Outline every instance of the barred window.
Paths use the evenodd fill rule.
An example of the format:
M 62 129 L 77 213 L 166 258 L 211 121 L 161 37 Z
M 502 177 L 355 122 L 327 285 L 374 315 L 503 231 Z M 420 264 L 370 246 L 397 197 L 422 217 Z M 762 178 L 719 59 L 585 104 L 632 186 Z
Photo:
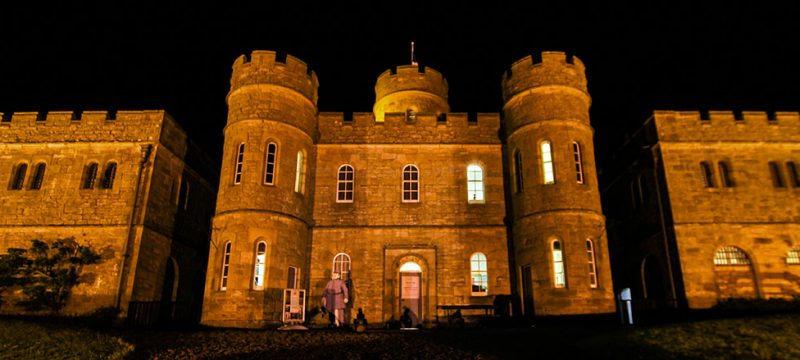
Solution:
M 596 264 L 595 253 L 592 239 L 587 239 L 586 244 L 588 263 L 588 269 L 590 288 L 597 288 L 598 285 L 597 278 Z
M 554 170 L 553 157 L 551 145 L 550 141 L 543 141 L 540 145 L 542 165 L 543 184 L 554 184 L 555 180 L 554 175 Z
M 553 240 L 551 244 L 551 249 L 553 265 L 554 287 L 558 288 L 562 288 L 566 287 L 565 267 L 563 255 L 561 242 L 558 240 Z
M 112 189 L 113 187 L 117 169 L 117 162 L 109 162 L 106 166 L 103 176 L 102 182 L 101 184 L 103 189 Z
M 274 143 L 269 143 L 267 146 L 267 152 L 265 162 L 265 167 L 264 184 L 269 185 L 274 185 L 277 155 L 277 145 Z
M 701 171 L 701 175 L 703 183 L 706 188 L 710 188 L 715 187 L 713 172 L 708 162 L 702 161 L 704 162 L 700 162 Z
M 519 193 L 523 192 L 524 187 L 523 187 L 522 156 L 521 152 L 518 149 L 514 154 L 514 163 L 515 185 L 515 193 Z
M 354 186 L 354 170 L 352 166 L 348 165 L 343 165 L 338 168 L 337 187 L 337 202 L 344 203 L 349 203 L 353 202 Z
M 9 187 L 11 191 L 12 190 L 20 190 L 23 188 L 28 166 L 28 164 L 24 163 L 19 163 L 14 170 L 14 176 L 12 177 L 12 181 Z
M 85 168 L 83 179 L 81 186 L 82 189 L 91 189 L 95 187 L 96 180 L 97 176 L 98 164 L 93 162 L 88 164 Z
M 255 290 L 260 290 L 264 289 L 265 280 L 266 258 L 267 257 L 266 252 L 267 247 L 266 242 L 262 241 L 257 243 L 255 257 L 254 280 L 253 286 Z
M 573 156 L 575 165 L 576 175 L 576 180 L 578 184 L 584 184 L 584 175 L 582 165 L 582 155 L 580 145 L 577 141 L 572 143 L 573 152 Z
M 467 168 L 467 179 L 468 201 L 470 203 L 484 203 L 484 190 L 483 171 L 481 167 L 477 165 L 469 165 Z
M 225 290 L 227 289 L 229 269 L 231 250 L 232 244 L 231 242 L 227 242 L 224 247 L 223 260 L 221 275 L 221 279 L 220 290 Z
M 470 259 L 471 265 L 471 293 L 473 296 L 477 295 L 479 296 L 488 294 L 488 279 L 487 260 L 485 255 L 479 252 L 472 255 Z
M 235 165 L 234 182 L 237 185 L 241 183 L 243 168 L 243 164 L 245 148 L 245 144 L 240 142 L 237 152 Z
M 718 249 L 715 253 L 714 262 L 715 265 L 750 265 L 750 260 L 746 253 L 740 249 L 736 247 L 730 246 L 723 246 Z
M 414 165 L 406 165 L 403 169 L 403 195 L 402 202 L 419 202 L 419 173 L 418 168 Z
M 800 264 L 800 250 L 796 248 L 792 248 L 794 249 L 790 249 L 787 253 L 786 260 L 786 264 Z
M 334 257 L 333 262 L 332 273 L 340 275 L 340 279 L 347 281 L 349 277 L 351 269 L 351 260 L 349 255 L 345 253 L 339 253 Z

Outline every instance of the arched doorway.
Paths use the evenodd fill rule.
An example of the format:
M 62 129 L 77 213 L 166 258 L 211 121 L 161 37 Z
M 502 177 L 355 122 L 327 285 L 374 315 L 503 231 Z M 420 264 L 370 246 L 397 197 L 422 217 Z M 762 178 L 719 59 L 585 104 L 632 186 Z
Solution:
M 409 261 L 402 264 L 399 271 L 400 277 L 400 308 L 401 320 L 408 316 L 411 327 L 417 326 L 422 316 L 422 269 L 420 265 L 413 261 Z M 404 326 L 409 324 L 400 324 Z

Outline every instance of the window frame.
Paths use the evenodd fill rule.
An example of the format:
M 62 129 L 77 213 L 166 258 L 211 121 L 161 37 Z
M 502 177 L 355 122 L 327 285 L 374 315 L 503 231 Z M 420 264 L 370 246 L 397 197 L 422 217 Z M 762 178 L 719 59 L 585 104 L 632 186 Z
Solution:
M 341 280 L 345 281 L 349 280 L 351 275 L 352 267 L 351 257 L 347 253 L 341 252 L 336 254 L 333 258 L 332 263 L 332 267 L 331 274 L 339 272 Z M 346 271 L 343 269 L 346 263 Z
M 266 241 L 261 240 L 256 243 L 255 252 L 254 262 L 253 283 L 253 290 L 264 290 L 266 286 L 266 281 L 267 255 L 268 257 L 267 251 L 268 247 Z M 262 262 L 259 262 L 259 255 L 263 255 Z M 262 254 L 260 248 L 263 244 L 264 249 Z M 261 280 L 261 285 L 258 284 L 259 277 Z
M 221 274 L 219 291 L 226 291 L 228 287 L 228 282 L 230 262 L 231 257 L 232 243 L 231 241 L 227 241 L 223 247 L 222 265 L 220 274 Z
M 705 188 L 715 188 L 716 186 L 714 177 L 714 173 L 709 162 L 707 161 L 702 161 L 698 164 L 700 164 L 701 175 L 701 179 Z
M 713 261 L 715 266 L 751 266 L 752 262 L 749 255 L 742 249 L 738 247 L 729 245 L 717 247 L 714 253 L 714 257 Z
M 246 147 L 244 142 L 241 142 L 237 147 L 237 151 L 234 160 L 234 170 L 233 185 L 240 185 L 242 180 L 243 174 L 243 166 L 245 151 Z
M 301 194 L 305 194 L 306 173 L 307 169 L 307 162 L 306 155 L 305 151 L 301 149 L 297 152 L 296 171 L 295 187 L 294 188 L 295 193 Z
M 488 284 L 489 280 L 488 273 L 488 260 L 485 254 L 481 252 L 476 252 L 470 255 L 470 292 L 471 296 L 489 296 Z M 477 284 L 479 290 L 482 284 L 484 291 L 475 291 L 476 283 L 476 273 L 479 277 Z M 475 267 L 477 261 L 478 268 Z M 483 269 L 480 268 L 482 264 Z
M 575 164 L 576 176 L 576 182 L 582 185 L 586 184 L 584 171 L 583 166 L 581 145 L 576 141 L 572 141 L 573 155 L 573 159 Z
M 353 166 L 349 164 L 343 164 L 338 167 L 337 171 L 336 192 L 336 203 L 354 203 L 355 178 L 355 170 Z M 348 172 L 351 179 L 347 179 Z M 350 189 L 346 189 L 349 183 Z M 345 179 L 341 179 L 344 174 Z M 341 189 L 344 184 L 345 189 Z M 341 198 L 343 194 L 345 198 Z
M 590 288 L 594 289 L 598 288 L 598 281 L 596 261 L 596 256 L 594 244 L 593 240 L 590 238 L 586 238 L 586 245 L 588 262 L 589 280 Z
M 484 172 L 483 167 L 477 164 L 471 164 L 467 166 L 467 199 L 469 204 L 481 204 L 485 203 L 486 199 L 485 195 L 484 176 Z M 475 174 L 476 172 L 480 178 L 476 180 L 470 178 L 471 173 Z M 477 195 L 480 194 L 480 198 L 473 199 L 474 195 Z M 476 189 L 471 189 L 472 185 L 474 185 Z M 474 169 L 477 168 L 477 171 Z
M 402 203 L 420 203 L 420 172 L 418 167 L 414 164 L 405 164 L 402 169 L 402 176 L 401 197 Z M 406 180 L 406 173 L 410 174 L 410 179 Z M 406 192 L 410 195 L 408 201 L 406 198 Z M 409 184 L 409 189 L 406 191 L 406 184 Z M 416 175 L 416 179 L 414 179 L 414 175 Z
M 556 182 L 555 171 L 554 156 L 552 142 L 549 140 L 542 140 L 539 144 L 539 150 L 541 166 L 542 175 L 541 179 L 543 185 L 554 185 Z M 547 148 L 545 152 L 545 147 Z
M 263 181 L 264 185 L 273 186 L 275 185 L 277 177 L 277 173 L 278 147 L 277 143 L 273 142 L 269 142 L 266 147 L 264 171 L 264 176 Z M 272 166 L 272 170 L 270 172 L 270 165 Z M 273 151 L 269 151 L 272 146 Z M 272 161 L 270 161 L 270 156 L 272 157 Z
M 550 246 L 551 250 L 551 258 L 553 287 L 558 289 L 567 287 L 566 274 L 566 268 L 563 245 L 560 239 L 556 238 L 556 239 L 551 240 Z M 558 245 L 558 249 L 556 249 L 556 245 Z

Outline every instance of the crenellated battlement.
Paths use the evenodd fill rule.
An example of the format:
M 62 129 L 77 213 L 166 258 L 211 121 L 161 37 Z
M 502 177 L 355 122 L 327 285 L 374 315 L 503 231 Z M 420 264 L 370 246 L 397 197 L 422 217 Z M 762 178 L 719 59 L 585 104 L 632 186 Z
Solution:
M 288 88 L 296 91 L 310 100 L 316 105 L 318 97 L 318 77 L 308 66 L 305 62 L 291 55 L 286 55 L 285 60 L 279 61 L 276 51 L 254 50 L 249 55 L 243 54 L 236 59 L 233 65 L 233 70 L 231 78 L 231 93 L 240 87 L 257 84 L 272 84 Z
M 13 143 L 72 142 L 91 141 L 108 142 L 123 141 L 157 141 L 167 121 L 173 127 L 179 128 L 164 110 L 125 111 L 84 111 L 16 112 L 7 116 L 3 116 L 4 121 L 0 122 L 0 142 Z
M 372 112 L 355 113 L 346 117 L 344 113 L 338 112 L 324 112 L 319 114 L 320 143 L 339 144 L 366 144 L 370 143 L 389 144 L 500 144 L 499 134 L 500 118 L 498 113 L 479 113 L 475 114 L 459 113 L 444 113 L 440 114 L 418 113 L 413 119 L 408 119 L 405 113 L 386 113 L 383 121 L 376 121 L 375 117 Z
M 740 112 L 728 111 L 710 111 L 706 112 L 694 111 L 655 111 L 653 117 L 648 121 L 654 121 L 658 132 L 658 138 L 662 141 L 696 141 L 709 142 L 732 141 L 800 141 L 800 112 L 784 112 L 744 111 Z
M 413 65 L 405 65 L 401 66 L 397 66 L 396 69 L 389 69 L 383 72 L 378 78 L 375 87 L 376 99 L 379 99 L 389 94 L 400 91 L 415 90 L 429 92 L 439 96 L 446 100 L 448 96 L 448 85 L 446 80 L 440 72 L 432 68 L 428 67 Z
M 529 55 L 513 63 L 510 69 L 505 72 L 502 77 L 502 83 L 503 97 L 506 102 L 515 95 L 529 88 L 551 85 L 558 85 L 572 87 L 587 93 L 587 84 L 584 63 L 576 56 L 568 57 L 566 53 L 554 51 L 546 51 L 541 53 L 541 62 L 535 62 L 533 56 Z

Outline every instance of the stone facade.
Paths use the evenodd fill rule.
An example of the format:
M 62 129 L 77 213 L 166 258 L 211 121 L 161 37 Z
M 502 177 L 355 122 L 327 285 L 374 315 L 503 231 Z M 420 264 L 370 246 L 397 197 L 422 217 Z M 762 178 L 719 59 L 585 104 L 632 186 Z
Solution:
M 449 112 L 447 80 L 436 70 L 415 65 L 400 66 L 380 74 L 375 87 L 376 99 L 372 113 L 327 113 L 317 111 L 317 76 L 300 60 L 291 56 L 278 61 L 273 51 L 258 51 L 239 57 L 233 65 L 222 169 L 212 234 L 202 323 L 215 326 L 258 327 L 281 322 L 283 288 L 295 286 L 308 290 L 308 308 L 320 305 L 324 287 L 334 272 L 342 274 L 349 284 L 350 300 L 344 315 L 348 322 L 360 307 L 372 324 L 399 319 L 404 307 L 412 308 L 420 323 L 431 323 L 443 314 L 438 305 L 492 305 L 497 295 L 524 295 L 535 301 L 524 301 L 522 311 L 528 315 L 592 314 L 615 311 L 603 216 L 600 209 L 588 108 L 590 102 L 582 63 L 561 53 L 544 53 L 542 62 L 534 64 L 530 56 L 514 64 L 503 80 L 504 118 L 496 113 L 466 114 Z M 543 138 L 552 142 L 557 178 L 554 185 L 540 183 L 539 143 Z M 510 153 L 524 151 L 525 194 L 514 194 L 509 188 L 514 160 Z M 469 180 L 468 167 L 480 169 L 481 200 Z M 576 182 L 573 141 L 579 144 L 583 179 Z M 563 265 L 567 284 L 562 287 L 553 284 L 554 267 Z M 549 244 L 556 238 L 564 243 L 558 265 Z M 533 276 L 520 276 L 523 265 Z M 587 239 L 594 245 L 587 259 Z
M 623 166 L 613 171 L 616 176 L 604 192 L 614 240 L 612 249 L 618 261 L 616 285 L 632 288 L 634 296 L 653 308 L 669 307 L 708 308 L 721 299 L 732 297 L 787 297 L 800 295 L 800 265 L 791 263 L 790 252 L 799 246 L 800 209 L 794 199 L 800 188 L 800 180 L 792 172 L 793 164 L 800 160 L 800 113 L 733 112 L 715 111 L 702 115 L 698 112 L 657 111 L 618 153 L 617 163 Z M 774 162 L 781 173 L 782 186 L 776 186 L 769 162 Z M 725 255 L 729 248 L 746 259 L 730 264 Z
M 15 113 L 0 124 L 0 169 L 7 171 L 7 186 L 0 188 L 0 254 L 11 248 L 28 248 L 32 239 L 48 241 L 72 236 L 81 244 L 90 245 L 102 255 L 101 263 L 84 268 L 86 282 L 76 287 L 64 311 L 68 314 L 87 314 L 100 308 L 117 307 L 124 317 L 130 302 L 170 301 L 178 303 L 183 317 L 192 317 L 192 311 L 199 313 L 201 299 L 197 291 L 204 280 L 204 265 L 207 254 L 209 221 L 213 206 L 215 188 L 209 159 L 187 140 L 185 133 L 169 115 L 160 111 L 121 111 L 114 113 L 102 111 L 31 113 Z M 14 189 L 15 176 L 20 163 L 29 166 L 20 189 Z M 46 165 L 40 189 L 34 187 L 34 168 L 40 164 Z M 117 166 L 110 189 L 104 186 L 105 171 L 112 162 Z M 95 181 L 87 181 L 87 167 L 93 163 L 98 165 Z M 20 310 L 7 306 L 3 312 L 16 312 Z

